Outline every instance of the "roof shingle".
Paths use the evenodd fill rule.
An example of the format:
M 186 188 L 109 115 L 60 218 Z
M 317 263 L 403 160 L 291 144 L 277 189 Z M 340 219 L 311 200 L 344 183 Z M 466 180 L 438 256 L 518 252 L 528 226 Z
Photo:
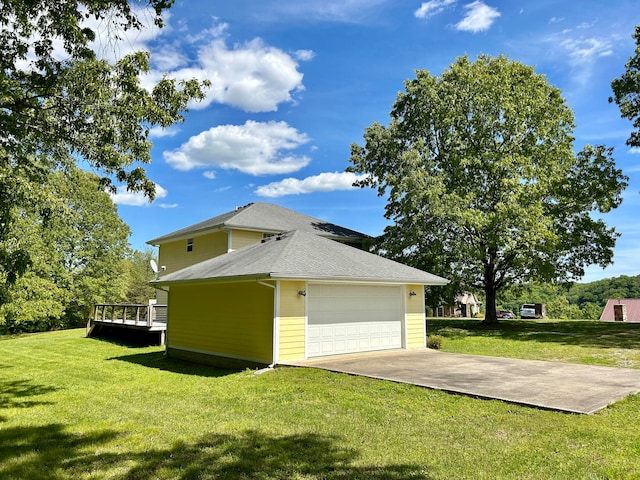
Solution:
M 202 262 L 175 272 L 163 276 L 154 282 L 160 284 L 225 281 L 236 279 L 291 279 L 376 282 L 385 283 L 413 283 L 427 285 L 446 285 L 448 280 L 421 270 L 304 231 L 292 231 L 266 239 L 261 242 Z
M 153 245 L 161 244 L 176 239 L 182 238 L 207 231 L 225 228 L 235 228 L 277 233 L 294 230 L 300 230 L 335 239 L 352 240 L 361 240 L 369 237 L 368 235 L 273 204 L 268 203 L 256 202 L 184 228 L 150 240 L 146 243 Z

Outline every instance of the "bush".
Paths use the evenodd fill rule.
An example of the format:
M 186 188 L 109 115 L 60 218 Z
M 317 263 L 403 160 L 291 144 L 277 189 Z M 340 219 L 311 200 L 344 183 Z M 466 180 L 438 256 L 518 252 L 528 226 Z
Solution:
M 427 348 L 435 349 L 439 350 L 441 348 L 443 341 L 443 337 L 440 335 L 429 335 L 427 339 Z

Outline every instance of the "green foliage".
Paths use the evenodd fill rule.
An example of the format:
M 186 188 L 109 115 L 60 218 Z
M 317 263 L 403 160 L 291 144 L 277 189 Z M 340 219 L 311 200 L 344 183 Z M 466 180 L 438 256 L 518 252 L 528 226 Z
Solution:
M 150 262 L 154 257 L 154 253 L 153 249 L 149 247 L 143 251 L 134 250 L 129 254 L 125 260 L 127 279 L 127 283 L 126 302 L 136 304 L 147 304 L 149 299 L 155 298 L 155 288 L 151 286 L 148 282 L 154 279 L 155 275 L 151 269 Z
M 533 282 L 522 285 L 516 285 L 501 291 L 497 301 L 501 307 L 517 313 L 521 305 L 525 303 L 542 303 L 546 304 L 547 317 L 553 319 L 598 320 L 608 299 L 613 298 L 640 298 L 640 277 L 632 277 L 623 276 L 587 283 L 577 283 L 570 285 L 556 285 L 548 283 Z
M 585 284 L 576 284 L 572 285 L 567 294 L 568 299 L 573 303 L 582 306 L 590 303 L 603 307 L 606 305 L 607 300 L 615 298 L 640 298 L 640 275 L 634 277 L 622 275 L 618 277 L 601 280 Z
M 621 113 L 621 117 L 631 120 L 635 129 L 631 134 L 626 143 L 632 147 L 640 147 L 640 26 L 636 26 L 634 34 L 632 36 L 636 42 L 636 46 L 634 56 L 630 57 L 628 61 L 625 65 L 626 69 L 625 73 L 619 78 L 614 79 L 611 84 L 614 96 L 609 98 L 610 103 L 615 101 L 619 108 Z
M 65 171 L 52 172 L 48 177 L 50 182 L 41 186 L 41 198 L 47 198 L 48 209 L 45 215 L 29 214 L 28 209 L 16 209 L 17 222 L 13 225 L 19 230 L 10 238 L 19 236 L 32 262 L 26 273 L 7 289 L 5 301 L 0 307 L 0 321 L 8 331 L 32 331 L 83 325 L 94 303 L 124 301 L 129 285 L 128 267 L 124 259 L 129 253 L 129 228 L 118 216 L 117 208 L 102 187 L 99 176 L 71 167 Z
M 0 3 L 0 129 L 2 136 L 0 145 L 0 305 L 10 287 L 31 265 L 30 249 L 13 234 L 20 215 L 37 216 L 42 224 L 46 223 L 51 200 L 40 194 L 40 185 L 52 182 L 48 177 L 53 172 L 67 168 L 80 160 L 103 176 L 101 185 L 113 188 L 113 182 L 124 183 L 131 190 L 142 191 L 152 199 L 155 187 L 139 164 L 151 162 L 149 129 L 156 125 L 164 127 L 181 121 L 189 101 L 203 98 L 203 85 L 194 80 L 178 81 L 164 77 L 149 91 L 140 85 L 140 75 L 150 70 L 149 53 L 137 52 L 119 59 L 113 63 L 98 58 L 88 46 L 97 34 L 82 24 L 83 19 L 97 19 L 110 32 L 114 39 L 123 32 L 141 30 L 140 12 L 125 0 L 83 0 L 79 2 L 64 2 L 14 0 Z M 161 13 L 173 3 L 169 0 L 148 0 L 142 3 L 152 7 L 141 15 L 150 15 L 158 26 L 162 25 Z M 64 60 L 59 60 L 60 52 L 54 53 L 54 44 L 62 44 Z
M 440 335 L 429 335 L 426 342 L 427 348 L 439 350 L 442 346 L 442 345 L 444 338 Z
M 565 281 L 579 279 L 589 264 L 611 264 L 617 232 L 591 216 L 591 212 L 606 212 L 619 205 L 627 179 L 615 165 L 611 150 L 602 146 L 586 146 L 577 154 L 573 151 L 573 114 L 558 90 L 529 67 L 502 57 L 480 56 L 474 63 L 466 57 L 459 58 L 439 78 L 417 70 L 416 79 L 405 81 L 405 91 L 399 93 L 393 106 L 388 128 L 376 122 L 364 131 L 365 146 L 352 145 L 349 171 L 370 174 L 356 185 L 377 188 L 379 196 L 388 196 L 385 214 L 394 224 L 386 228 L 378 244 L 379 250 L 394 259 L 449 278 L 457 290 L 479 289 L 485 292 L 486 321 L 496 322 L 496 294 L 507 286 L 532 280 Z

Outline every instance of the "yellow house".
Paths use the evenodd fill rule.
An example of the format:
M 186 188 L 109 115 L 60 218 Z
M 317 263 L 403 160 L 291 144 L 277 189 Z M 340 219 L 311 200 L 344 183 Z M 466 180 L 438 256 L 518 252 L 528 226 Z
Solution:
M 168 326 L 166 343 L 167 355 L 219 365 L 248 366 L 271 365 L 286 361 L 329 355 L 389 349 L 425 348 L 425 312 L 424 285 L 445 285 L 448 280 L 306 231 L 295 230 L 263 238 L 259 242 L 163 275 L 153 283 L 168 290 Z
M 159 247 L 158 262 L 162 269 L 162 274 L 168 274 L 211 258 L 216 257 L 261 241 L 262 239 L 284 231 L 297 230 L 305 231 L 349 245 L 361 248 L 368 236 L 364 234 L 273 204 L 259 202 L 248 205 L 148 241 L 148 244 Z M 157 290 L 157 304 L 166 304 L 168 299 L 166 290 Z

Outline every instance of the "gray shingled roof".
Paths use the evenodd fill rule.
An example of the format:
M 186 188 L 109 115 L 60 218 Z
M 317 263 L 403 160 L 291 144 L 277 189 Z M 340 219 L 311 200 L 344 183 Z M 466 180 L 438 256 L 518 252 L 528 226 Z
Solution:
M 217 216 L 148 241 L 147 244 L 156 245 L 179 238 L 184 238 L 198 233 L 225 228 L 235 228 L 277 233 L 294 230 L 300 230 L 335 239 L 352 240 L 360 240 L 368 237 L 368 235 L 343 227 L 273 204 L 257 202 Z
M 377 282 L 386 283 L 410 283 L 430 285 L 443 285 L 449 283 L 446 279 L 400 263 L 303 231 L 293 231 L 266 239 L 262 242 L 213 258 L 161 277 L 153 283 L 160 284 L 187 283 L 259 279 L 292 279 Z

